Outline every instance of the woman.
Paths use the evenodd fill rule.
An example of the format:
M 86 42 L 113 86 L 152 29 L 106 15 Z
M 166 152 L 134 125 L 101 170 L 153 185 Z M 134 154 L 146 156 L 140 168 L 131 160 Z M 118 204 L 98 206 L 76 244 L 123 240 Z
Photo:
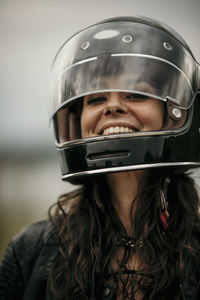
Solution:
M 194 182 L 185 172 L 189 169 L 200 166 L 199 119 L 200 106 L 197 94 L 199 86 L 199 67 L 190 50 L 180 36 L 167 27 L 149 19 L 134 17 L 122 17 L 105 20 L 76 34 L 65 43 L 57 55 L 53 65 L 54 80 L 54 106 L 52 116 L 55 129 L 56 142 L 59 152 L 63 179 L 83 185 L 79 190 L 60 197 L 55 210 L 50 210 L 50 222 L 44 221 L 31 226 L 15 238 L 9 246 L 2 263 L 0 281 L 2 299 L 182 299 L 199 299 L 200 289 L 199 199 Z

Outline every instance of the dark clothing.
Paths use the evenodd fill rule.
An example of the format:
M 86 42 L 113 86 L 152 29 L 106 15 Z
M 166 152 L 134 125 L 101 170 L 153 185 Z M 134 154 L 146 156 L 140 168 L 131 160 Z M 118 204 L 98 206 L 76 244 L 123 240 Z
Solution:
M 32 300 L 47 299 L 47 294 L 46 292 L 48 275 L 48 271 L 54 258 L 58 251 L 58 242 L 54 231 L 49 221 L 40 221 L 26 228 L 13 238 L 8 247 L 1 264 L 0 269 L 0 300 Z M 193 266 L 191 262 L 188 266 L 188 278 L 180 283 L 180 286 L 184 300 L 196 300 L 200 299 L 200 295 L 197 291 L 197 275 L 195 271 L 195 266 Z M 108 282 L 103 282 L 101 285 L 97 284 L 98 288 L 98 292 L 97 299 L 105 300 L 109 300 L 113 299 L 114 289 Z M 84 299 L 82 297 L 72 296 L 70 300 Z
M 48 276 L 48 268 L 51 263 L 51 259 L 53 258 L 53 254 L 57 251 L 57 244 L 55 236 L 51 227 L 50 222 L 46 221 L 41 221 L 30 226 L 21 231 L 17 236 L 12 239 L 2 260 L 0 271 L 0 300 L 16 300 L 20 299 L 27 300 L 46 299 L 46 284 Z

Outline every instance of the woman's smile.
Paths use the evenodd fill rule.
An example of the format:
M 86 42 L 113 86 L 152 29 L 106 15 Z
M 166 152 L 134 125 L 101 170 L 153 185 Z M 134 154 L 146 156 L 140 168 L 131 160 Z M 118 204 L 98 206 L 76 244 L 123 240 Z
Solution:
M 164 117 L 164 106 L 162 102 L 156 99 L 148 97 L 143 95 L 130 93 L 118 92 L 104 92 L 85 96 L 83 102 L 83 107 L 81 117 L 81 129 L 82 137 L 86 138 L 94 136 L 115 134 L 133 132 L 158 130 L 162 129 Z

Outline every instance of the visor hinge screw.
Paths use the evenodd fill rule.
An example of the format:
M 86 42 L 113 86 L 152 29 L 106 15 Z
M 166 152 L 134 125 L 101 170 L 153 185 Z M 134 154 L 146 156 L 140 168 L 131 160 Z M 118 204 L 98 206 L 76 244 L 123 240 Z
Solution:
M 180 119 L 182 115 L 181 110 L 177 108 L 173 108 L 172 111 L 172 113 L 174 116 L 175 117 L 178 119 Z

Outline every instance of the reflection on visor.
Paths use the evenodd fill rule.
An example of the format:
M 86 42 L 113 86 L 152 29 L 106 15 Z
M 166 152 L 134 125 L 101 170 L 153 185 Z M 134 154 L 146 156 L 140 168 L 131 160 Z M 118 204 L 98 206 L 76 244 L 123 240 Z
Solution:
M 188 108 L 191 104 L 194 97 L 194 93 L 190 82 L 192 82 L 192 72 L 188 71 L 191 77 L 190 79 L 179 69 L 171 64 L 164 61 L 148 57 L 140 56 L 115 56 L 105 55 L 97 58 L 97 59 L 76 65 L 64 71 L 58 76 L 54 90 L 54 110 L 55 112 L 58 108 L 76 98 L 89 94 L 106 91 L 120 91 L 140 93 L 158 99 L 165 101 L 169 99 L 178 105 L 183 108 Z
M 118 92 L 102 92 L 88 95 L 70 102 L 59 110 L 55 116 L 54 120 L 57 125 L 57 140 L 59 144 L 78 140 L 82 138 L 114 138 L 118 137 L 122 138 L 130 135 L 135 136 L 154 134 L 152 135 L 158 134 L 162 131 L 168 131 L 181 128 L 185 125 L 187 118 L 187 111 L 182 109 L 173 103 L 169 102 L 165 102 L 140 93 Z M 154 92 L 152 87 L 145 83 L 140 84 L 149 92 Z

